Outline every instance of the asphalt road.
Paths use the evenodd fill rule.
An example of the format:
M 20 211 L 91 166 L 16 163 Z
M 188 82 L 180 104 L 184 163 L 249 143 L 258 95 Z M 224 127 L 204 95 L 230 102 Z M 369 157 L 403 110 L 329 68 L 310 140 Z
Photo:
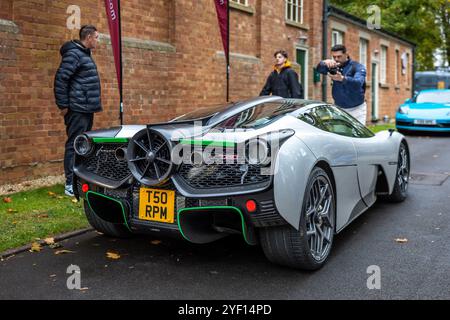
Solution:
M 0 263 L 0 299 L 221 299 L 450 299 L 450 166 L 450 135 L 428 137 L 408 136 L 411 150 L 413 179 L 410 185 L 408 200 L 400 204 L 378 203 L 335 238 L 335 243 L 330 259 L 324 268 L 311 274 L 274 265 L 266 260 L 260 247 L 248 247 L 240 237 L 232 238 L 206 245 L 195 245 L 179 240 L 154 238 L 146 236 L 125 240 L 109 239 L 92 232 L 63 241 L 63 248 L 74 252 L 55 256 L 55 249 L 46 248 L 38 253 L 25 252 L 12 257 Z M 66 283 L 68 276 L 66 269 L 72 264 L 81 267 L 81 290 L 68 290 Z M 367 268 L 373 265 L 380 267 L 381 289 L 368 289 L 367 280 L 371 274 L 367 274 Z M 106 257 L 106 251 L 114 251 L 120 254 L 120 259 L 112 260 Z M 407 238 L 407 243 L 397 243 L 396 238 Z

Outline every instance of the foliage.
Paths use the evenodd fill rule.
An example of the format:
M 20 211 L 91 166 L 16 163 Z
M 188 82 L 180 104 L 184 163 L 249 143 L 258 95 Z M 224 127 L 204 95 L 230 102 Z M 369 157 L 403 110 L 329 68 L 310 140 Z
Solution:
M 380 7 L 381 11 L 381 28 L 392 32 L 417 44 L 416 56 L 417 70 L 434 70 L 434 54 L 437 49 L 446 49 L 447 55 L 447 62 L 450 57 L 450 43 L 450 38 L 449 15 L 450 5 L 448 0 L 361 0 L 357 1 L 351 0 L 331 0 L 331 4 L 343 9 L 350 13 L 363 19 L 367 19 L 369 15 L 367 10 L 369 6 L 376 5 Z

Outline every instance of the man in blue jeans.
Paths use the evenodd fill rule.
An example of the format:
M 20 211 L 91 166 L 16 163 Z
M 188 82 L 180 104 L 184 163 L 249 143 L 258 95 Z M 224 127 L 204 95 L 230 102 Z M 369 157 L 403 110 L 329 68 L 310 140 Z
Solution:
M 329 76 L 332 80 L 332 95 L 336 105 L 352 115 L 352 116 L 365 125 L 366 121 L 367 107 L 365 100 L 365 91 L 366 87 L 365 82 L 366 74 L 366 70 L 365 66 L 353 60 L 351 60 L 344 45 L 336 45 L 331 48 L 332 55 L 332 59 L 322 60 L 317 67 L 318 72 Z

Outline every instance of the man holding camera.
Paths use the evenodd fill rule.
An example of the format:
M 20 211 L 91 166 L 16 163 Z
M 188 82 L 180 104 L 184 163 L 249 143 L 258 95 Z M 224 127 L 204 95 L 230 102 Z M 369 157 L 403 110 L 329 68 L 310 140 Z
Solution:
M 365 100 L 365 92 L 366 86 L 365 82 L 366 74 L 366 70 L 365 66 L 353 60 L 351 60 L 344 45 L 336 45 L 331 48 L 332 55 L 332 59 L 323 60 L 318 64 L 317 69 L 318 72 L 329 76 L 332 80 L 332 95 L 336 105 L 346 111 L 363 124 L 365 125 L 366 121 L 367 107 Z

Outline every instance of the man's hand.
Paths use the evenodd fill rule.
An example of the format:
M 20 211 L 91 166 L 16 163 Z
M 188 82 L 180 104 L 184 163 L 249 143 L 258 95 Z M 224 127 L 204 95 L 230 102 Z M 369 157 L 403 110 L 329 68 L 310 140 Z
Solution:
M 63 117 L 66 115 L 69 109 L 67 108 L 63 108 L 65 109 L 60 109 L 60 115 Z
M 325 59 L 327 60 L 323 60 L 323 63 L 329 68 L 334 68 L 338 66 L 337 62 L 335 60 L 331 59 Z
M 333 75 L 329 73 L 328 74 L 328 75 L 332 80 L 342 82 L 344 80 L 344 76 L 338 71 L 335 75 Z

